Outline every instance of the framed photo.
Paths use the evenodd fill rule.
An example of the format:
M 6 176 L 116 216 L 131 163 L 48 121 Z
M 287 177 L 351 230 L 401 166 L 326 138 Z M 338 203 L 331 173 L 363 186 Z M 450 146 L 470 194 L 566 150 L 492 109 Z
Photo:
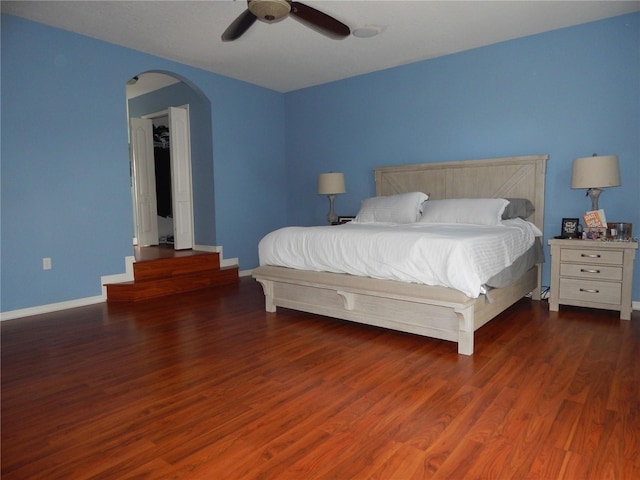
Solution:
M 561 236 L 567 238 L 578 238 L 579 234 L 579 218 L 562 218 L 562 225 Z
M 607 234 L 607 227 L 585 227 L 583 233 L 583 239 L 588 240 L 600 240 L 602 241 L 606 240 Z
M 340 224 L 347 223 L 355 219 L 355 216 L 339 216 L 338 219 L 338 223 Z

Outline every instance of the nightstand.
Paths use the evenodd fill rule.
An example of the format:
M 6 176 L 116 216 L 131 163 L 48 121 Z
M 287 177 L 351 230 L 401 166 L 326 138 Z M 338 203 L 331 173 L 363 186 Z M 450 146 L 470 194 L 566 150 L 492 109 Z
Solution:
M 551 248 L 551 279 L 549 304 L 551 311 L 558 311 L 560 304 L 614 310 L 619 310 L 621 319 L 630 320 L 631 316 L 633 264 L 638 242 L 611 242 L 587 240 L 559 239 L 551 239 L 547 242 Z

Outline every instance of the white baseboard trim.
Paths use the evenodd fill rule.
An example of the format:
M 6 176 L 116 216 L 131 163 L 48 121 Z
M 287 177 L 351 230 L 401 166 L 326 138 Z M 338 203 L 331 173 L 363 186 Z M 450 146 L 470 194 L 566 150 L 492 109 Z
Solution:
M 632 310 L 640 311 L 640 301 L 632 301 Z
M 0 321 L 10 320 L 25 317 L 53 312 L 100 303 L 104 302 L 105 298 L 101 295 L 89 297 L 39 306 L 27 308 L 4 312 L 0 312 Z
M 201 245 L 197 245 L 197 244 L 193 246 L 193 249 L 199 251 L 203 251 L 216 253 L 220 253 L 221 258 L 222 256 L 223 247 L 219 246 Z
M 244 277 L 253 275 L 252 274 L 253 270 L 243 270 L 238 272 L 239 277 Z
M 132 281 L 134 280 L 133 267 L 134 262 L 135 264 L 135 256 L 126 256 L 125 259 L 125 273 L 110 275 L 101 277 L 102 295 L 105 301 L 107 297 L 106 284 L 120 283 Z

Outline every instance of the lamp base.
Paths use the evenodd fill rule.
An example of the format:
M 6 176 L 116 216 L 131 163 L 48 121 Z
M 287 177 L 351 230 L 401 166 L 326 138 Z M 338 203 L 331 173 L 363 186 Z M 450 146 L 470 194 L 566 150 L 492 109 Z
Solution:
M 598 206 L 598 201 L 599 197 L 603 190 L 598 188 L 589 188 L 587 191 L 587 197 L 588 195 L 591 199 L 592 205 L 592 210 L 594 211 L 599 209 Z
M 334 207 L 335 195 L 331 194 L 332 195 L 327 195 L 329 202 L 330 207 L 327 216 L 327 221 L 331 224 L 335 223 L 338 221 L 338 217 L 334 210 Z

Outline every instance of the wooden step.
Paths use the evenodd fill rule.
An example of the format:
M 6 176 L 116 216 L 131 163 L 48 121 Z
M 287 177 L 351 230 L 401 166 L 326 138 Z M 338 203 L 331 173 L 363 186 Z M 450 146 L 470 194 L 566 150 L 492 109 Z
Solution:
M 220 268 L 219 253 L 203 253 L 189 256 L 166 258 L 137 262 L 133 264 L 134 278 L 137 281 L 160 279 L 173 276 L 183 275 L 210 270 L 216 270 Z
M 238 267 L 226 267 L 218 270 L 208 270 L 189 274 L 149 280 L 118 283 L 106 285 L 108 302 L 132 302 L 189 291 L 221 285 L 238 283 Z
M 133 264 L 134 281 L 106 285 L 107 297 L 107 302 L 132 302 L 216 286 L 237 283 L 239 279 L 237 266 L 220 268 L 219 253 L 194 252 L 186 256 L 162 258 L 137 262 Z

